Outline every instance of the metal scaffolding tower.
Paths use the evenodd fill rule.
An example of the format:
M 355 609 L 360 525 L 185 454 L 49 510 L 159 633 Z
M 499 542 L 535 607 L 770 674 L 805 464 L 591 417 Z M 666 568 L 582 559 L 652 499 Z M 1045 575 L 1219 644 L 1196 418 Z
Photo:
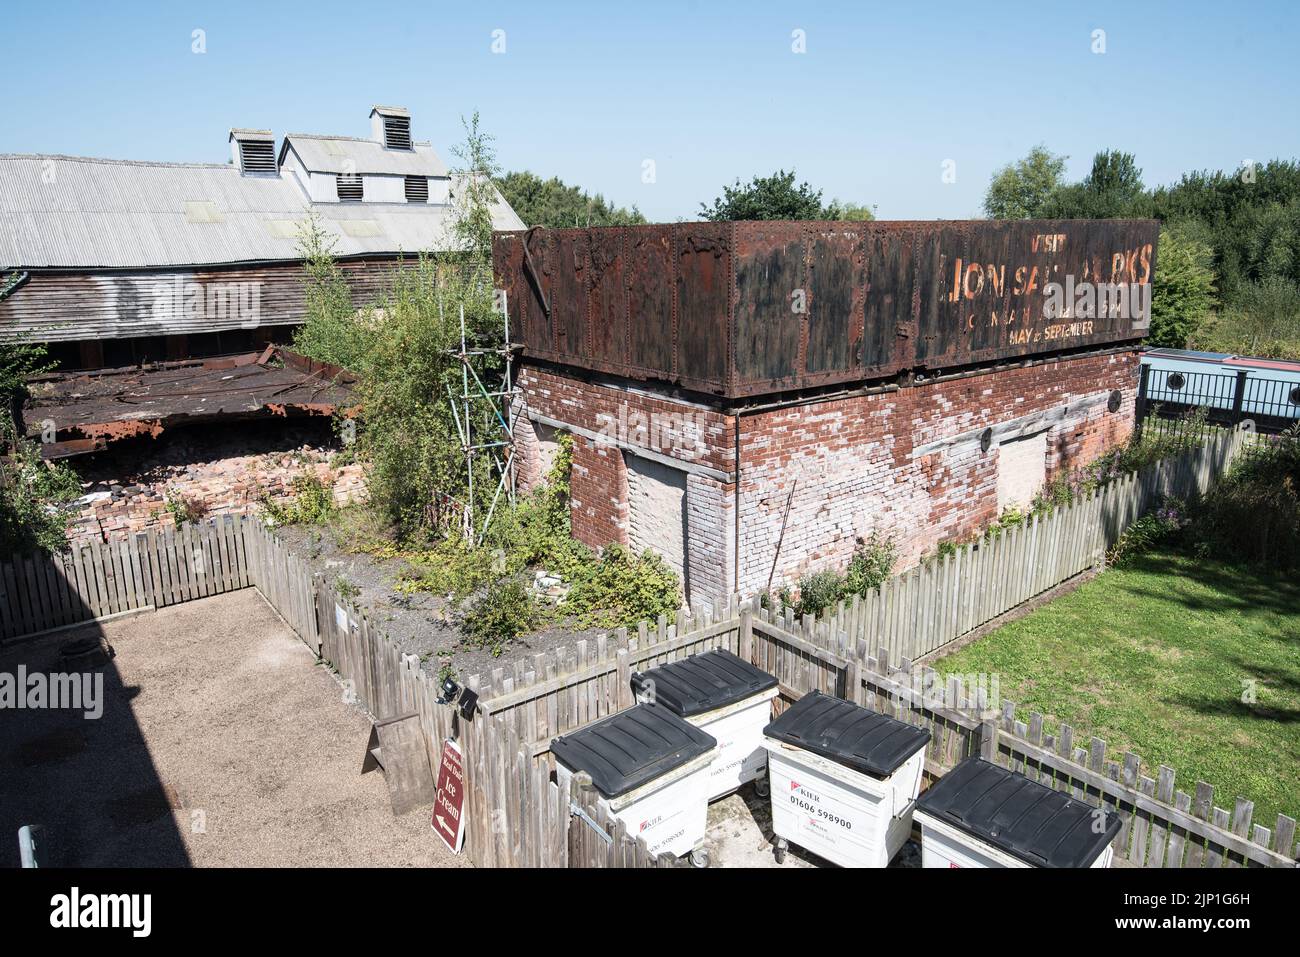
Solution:
M 465 459 L 466 477 L 466 500 L 462 502 L 446 497 L 460 507 L 462 519 L 462 533 L 466 542 L 476 545 L 481 543 L 503 494 L 513 506 L 516 493 L 514 435 L 514 400 L 516 393 L 512 373 L 513 351 L 511 344 L 506 294 L 501 292 L 503 335 L 500 347 L 468 348 L 464 306 L 459 306 L 460 350 L 452 354 L 461 362 L 461 389 L 459 395 L 448 383 L 447 391 Z M 497 480 L 487 512 L 477 528 L 475 521 L 475 482 L 475 459 L 480 454 L 490 455 Z M 488 388 L 474 367 L 472 359 L 485 355 L 499 355 L 503 362 L 502 380 L 496 389 Z

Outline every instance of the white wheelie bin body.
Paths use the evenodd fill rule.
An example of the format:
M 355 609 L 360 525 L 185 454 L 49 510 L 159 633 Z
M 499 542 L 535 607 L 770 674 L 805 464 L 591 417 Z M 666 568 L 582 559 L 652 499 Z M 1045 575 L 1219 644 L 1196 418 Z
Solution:
M 632 686 L 639 700 L 652 700 L 715 737 L 719 745 L 709 771 L 708 791 L 710 801 L 728 795 L 745 783 L 765 777 L 767 756 L 763 744 L 763 729 L 771 720 L 771 703 L 778 693 L 776 678 L 726 650 L 718 649 L 695 655 L 633 675 Z
M 819 692 L 809 693 L 765 729 L 764 745 L 768 755 L 773 828 L 777 837 L 802 847 L 835 864 L 848 867 L 885 867 L 906 841 L 911 830 L 912 810 L 919 787 L 929 732 Z
M 1025 868 L 1044 867 L 1109 868 L 1113 855 L 1111 843 L 1122 825 L 1118 814 L 1078 800 L 1010 770 L 974 756 L 962 762 L 919 797 L 914 814 L 922 832 L 922 866 L 944 868 Z
M 567 793 L 572 775 L 586 771 L 611 816 L 624 822 L 630 835 L 644 838 L 650 851 L 684 856 L 703 843 L 707 826 L 708 772 L 716 751 L 716 739 L 659 705 L 641 704 L 613 715 L 552 741 L 551 750 L 556 759 L 557 785 Z

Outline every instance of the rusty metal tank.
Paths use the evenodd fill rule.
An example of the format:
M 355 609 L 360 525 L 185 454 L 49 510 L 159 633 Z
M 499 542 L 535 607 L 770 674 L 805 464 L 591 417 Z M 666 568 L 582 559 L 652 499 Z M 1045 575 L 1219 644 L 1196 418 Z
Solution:
M 1048 283 L 1058 283 L 1063 293 L 1101 282 L 1150 292 L 1159 227 L 1154 220 L 1059 221 L 805 222 L 736 222 L 497 232 L 493 238 L 496 284 L 507 291 L 513 335 L 529 358 L 630 378 L 674 384 L 693 391 L 737 398 L 889 378 L 905 370 L 936 372 L 997 360 L 1136 341 L 1144 334 L 1145 321 L 1131 310 L 1076 311 L 1072 294 L 1065 313 L 1048 311 Z

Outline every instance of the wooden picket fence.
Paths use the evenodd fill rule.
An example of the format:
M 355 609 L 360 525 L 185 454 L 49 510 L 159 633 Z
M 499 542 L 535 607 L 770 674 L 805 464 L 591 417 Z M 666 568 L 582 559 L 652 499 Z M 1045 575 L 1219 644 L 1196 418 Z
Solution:
M 103 542 L 96 541 L 59 553 L 19 555 L 0 561 L 0 642 L 121 615 L 175 604 L 246 587 L 250 585 L 245 548 L 245 529 L 255 521 L 242 516 L 224 516 L 202 524 L 152 530 Z

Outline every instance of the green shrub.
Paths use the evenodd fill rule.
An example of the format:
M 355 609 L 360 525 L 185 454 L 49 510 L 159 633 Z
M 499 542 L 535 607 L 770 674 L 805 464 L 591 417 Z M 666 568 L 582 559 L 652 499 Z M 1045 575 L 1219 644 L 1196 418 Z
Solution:
M 26 552 L 34 550 L 57 551 L 67 546 L 66 532 L 68 519 L 64 506 L 82 493 L 77 474 L 63 464 L 44 462 L 35 443 L 17 437 L 12 426 L 0 413 L 0 553 Z M 7 440 L 11 451 L 5 456 L 2 450 Z
M 870 591 L 879 588 L 892 575 L 897 559 L 897 546 L 892 538 L 873 532 L 866 540 L 860 539 L 844 574 L 831 570 L 825 570 L 804 575 L 798 582 L 799 596 L 797 601 L 792 599 L 790 590 L 784 586 L 779 593 L 781 605 L 792 607 L 796 616 L 819 615 L 826 609 L 855 595 L 864 596 Z
M 199 500 L 186 496 L 178 490 L 169 488 L 165 494 L 165 509 L 171 516 L 175 525 L 178 529 L 187 524 L 193 524 L 199 522 L 206 513 L 206 509 Z
M 844 580 L 840 573 L 832 570 L 825 570 L 800 577 L 798 584 L 799 590 L 799 599 L 794 604 L 795 616 L 811 615 L 816 616 L 839 600 L 844 586 Z
M 841 599 L 856 594 L 864 597 L 869 591 L 877 589 L 889 579 L 897 561 L 898 548 L 894 540 L 873 531 L 866 541 L 860 540 L 847 568 Z
M 1167 542 L 1183 528 L 1187 521 L 1187 508 L 1180 500 L 1171 498 L 1155 509 L 1144 514 L 1125 530 L 1108 552 L 1106 558 L 1107 564 L 1114 567 L 1124 567 L 1131 564 L 1134 559 L 1158 545 Z
M 519 635 L 528 632 L 534 627 L 539 616 L 539 609 L 530 594 L 527 586 L 518 576 L 494 580 L 484 593 L 469 604 L 461 623 L 462 643 L 468 647 L 486 650 L 494 657 L 499 657 Z
M 678 577 L 657 554 L 647 550 L 638 556 L 619 545 L 606 546 L 599 560 L 579 569 L 575 575 L 571 589 L 560 609 L 582 627 L 633 627 L 642 620 L 653 621 L 661 614 L 672 614 L 680 607 L 681 599 Z
M 278 525 L 320 525 L 329 521 L 338 512 L 331 487 L 327 485 L 313 472 L 308 472 L 294 478 L 292 485 L 294 494 L 288 502 L 281 503 L 265 497 L 262 504 L 266 517 Z

